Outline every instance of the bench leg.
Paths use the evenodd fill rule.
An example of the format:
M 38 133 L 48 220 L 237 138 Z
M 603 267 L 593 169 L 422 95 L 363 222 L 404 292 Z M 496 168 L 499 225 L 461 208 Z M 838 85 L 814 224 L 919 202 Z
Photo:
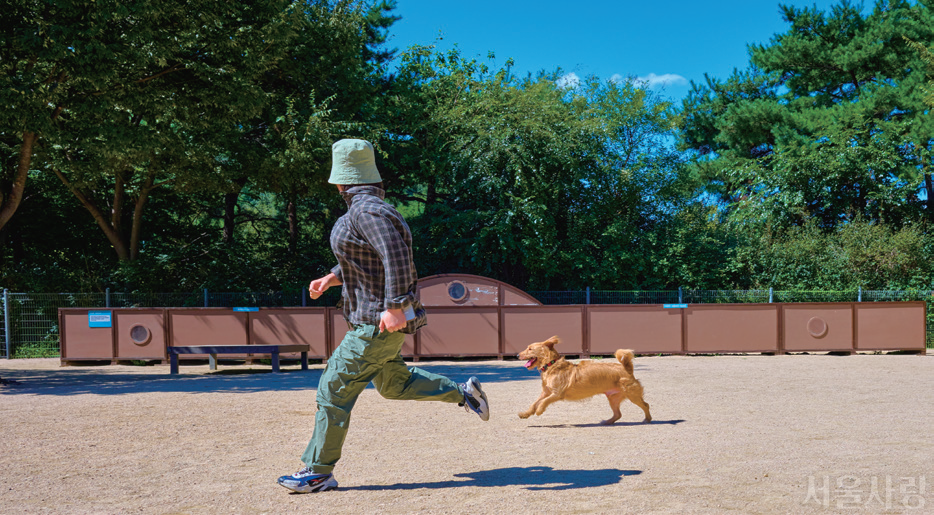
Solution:
M 215 371 L 217 370 L 217 355 L 215 354 L 210 354 L 209 357 L 209 366 L 210 370 Z
M 277 373 L 280 372 L 279 356 L 279 352 L 272 352 L 271 354 L 272 370 L 273 373 Z
M 304 370 L 308 370 L 308 352 L 301 352 L 301 369 Z
M 170 353 L 170 374 L 179 374 L 178 355 L 174 353 Z

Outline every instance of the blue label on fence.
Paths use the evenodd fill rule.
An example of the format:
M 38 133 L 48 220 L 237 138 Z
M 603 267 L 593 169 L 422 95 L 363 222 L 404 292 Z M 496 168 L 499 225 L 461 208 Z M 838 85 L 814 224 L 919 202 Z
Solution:
M 257 307 L 234 307 L 233 310 L 235 312 L 255 312 L 259 310 L 259 308 Z
M 668 309 L 673 308 L 687 308 L 689 304 L 663 304 L 664 308 Z
M 88 315 L 89 327 L 94 328 L 112 328 L 112 311 L 89 311 Z

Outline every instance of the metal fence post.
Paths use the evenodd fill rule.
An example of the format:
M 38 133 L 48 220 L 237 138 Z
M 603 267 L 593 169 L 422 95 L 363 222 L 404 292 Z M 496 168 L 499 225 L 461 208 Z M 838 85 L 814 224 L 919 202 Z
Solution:
M 773 303 L 773 289 L 771 286 L 769 289 L 769 303 Z
M 209 307 L 208 294 L 208 290 L 206 287 L 204 290 L 204 307 Z
M 109 308 L 111 304 L 110 303 L 110 289 L 109 287 L 105 289 L 105 307 Z
M 862 290 L 860 285 L 858 288 L 858 297 L 857 302 L 861 302 L 862 300 Z
M 4 324 L 6 359 L 11 359 L 11 348 L 10 319 L 10 315 L 8 295 L 8 290 L 4 288 L 3 293 Z
M 587 305 L 591 304 L 591 290 L 589 286 L 586 287 L 585 302 Z
M 683 303 L 683 292 L 682 287 L 679 286 L 678 289 L 678 303 L 681 304 Z

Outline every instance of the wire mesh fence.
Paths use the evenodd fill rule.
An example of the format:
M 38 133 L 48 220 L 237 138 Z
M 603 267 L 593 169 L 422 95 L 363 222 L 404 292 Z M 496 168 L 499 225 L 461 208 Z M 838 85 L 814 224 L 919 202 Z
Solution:
M 105 294 L 97 293 L 67 293 L 53 294 L 31 293 L 11 293 L 6 295 L 7 312 L 5 314 L 5 325 L 8 329 L 8 333 L 4 335 L 8 357 L 21 358 L 59 356 L 59 347 L 58 309 L 66 307 L 81 308 L 90 308 L 99 307 L 105 304 Z
M 174 293 L 18 293 L 4 292 L 4 301 L 0 308 L 3 318 L 0 328 L 0 358 L 56 357 L 60 355 L 58 308 L 75 308 L 256 307 L 335 306 L 340 296 L 339 289 L 331 289 L 318 299 L 310 299 L 305 291 L 281 292 L 211 292 L 207 291 Z M 527 292 L 541 303 L 547 305 L 591 304 L 672 304 L 834 302 L 869 302 L 926 301 L 928 310 L 927 325 L 927 348 L 934 348 L 934 291 L 909 290 L 897 291 L 854 290 L 850 291 L 703 290 L 639 291 L 605 291 L 588 289 L 583 291 L 533 291 Z
M 103 307 L 118 307 L 122 308 L 143 307 L 200 307 L 204 305 L 204 301 L 203 294 L 195 293 L 115 293 L 109 295 L 109 303 L 103 304 Z
M 735 303 L 767 303 L 772 302 L 772 293 L 768 290 L 685 290 L 682 303 L 699 303 L 712 304 Z
M 7 315 L 8 293 L 4 289 L 3 294 L 2 302 L 0 302 L 0 313 L 3 317 L 3 322 L 0 326 L 0 358 L 6 359 L 10 358 L 8 332 L 9 317 Z

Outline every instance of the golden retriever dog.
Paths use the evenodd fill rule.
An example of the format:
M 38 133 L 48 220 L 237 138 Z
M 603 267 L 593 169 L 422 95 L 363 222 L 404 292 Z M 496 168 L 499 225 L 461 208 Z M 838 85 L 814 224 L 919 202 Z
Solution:
M 553 349 L 560 341 L 556 335 L 545 341 L 533 343 L 517 355 L 520 359 L 527 360 L 525 367 L 530 370 L 537 367 L 541 373 L 542 381 L 542 394 L 526 411 L 519 413 L 519 418 L 526 419 L 533 414 L 541 416 L 551 403 L 561 400 L 573 401 L 586 399 L 599 394 L 606 395 L 613 413 L 612 417 L 600 423 L 606 425 L 612 424 L 621 418 L 620 405 L 624 400 L 628 399 L 644 411 L 646 424 L 652 420 L 648 404 L 643 399 L 643 389 L 641 384 L 633 375 L 633 362 L 634 355 L 631 350 L 620 349 L 615 352 L 616 361 L 597 362 L 589 360 L 583 360 L 576 364 L 569 362 Z

